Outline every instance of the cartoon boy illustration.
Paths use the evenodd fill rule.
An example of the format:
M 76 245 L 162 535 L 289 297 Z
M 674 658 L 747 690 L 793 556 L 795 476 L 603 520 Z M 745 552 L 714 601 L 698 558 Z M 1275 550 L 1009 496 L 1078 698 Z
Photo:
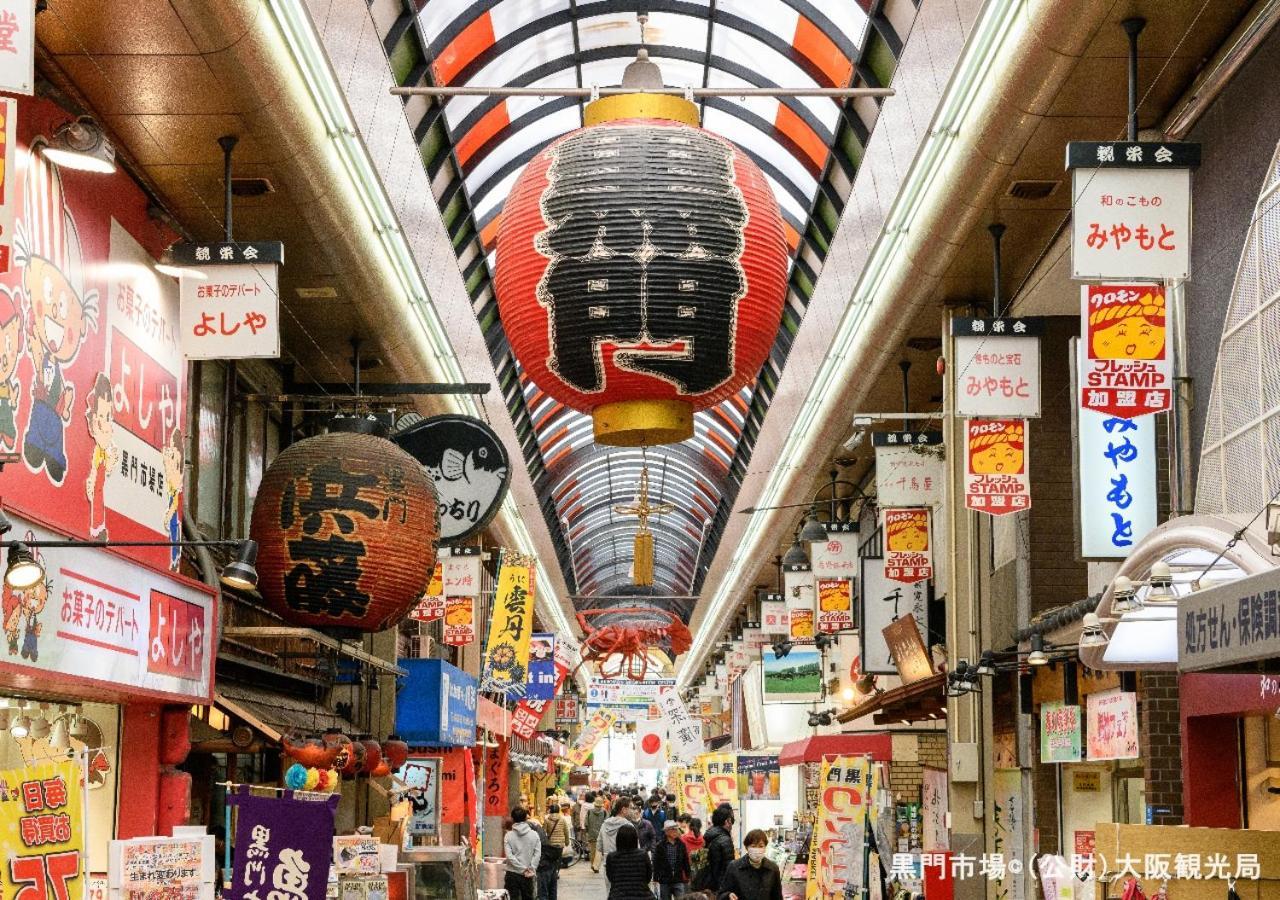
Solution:
M 1136 299 L 1104 304 L 1090 310 L 1089 327 L 1091 347 L 1095 359 L 1128 359 L 1151 360 L 1164 358 L 1165 341 L 1165 298 L 1162 292 L 1148 292 Z
M 922 552 L 928 548 L 929 544 L 926 520 L 922 517 L 913 517 L 905 521 L 894 523 L 896 527 L 887 528 L 886 538 L 889 550 L 896 552 Z
M 182 434 L 176 427 L 171 433 L 162 453 L 167 501 L 166 513 L 164 527 L 170 541 L 177 542 L 180 538 L 181 521 L 179 506 L 184 474 L 183 461 Z M 170 549 L 170 571 L 177 571 L 181 555 L 181 548 L 173 545 Z
M 20 392 L 20 386 L 15 374 L 21 354 L 23 339 L 22 320 L 10 290 L 0 285 L 0 449 L 12 451 L 17 443 L 17 415 Z
M 106 540 L 106 529 L 105 483 L 108 476 L 114 470 L 120 453 L 114 441 L 112 388 L 108 376 L 100 372 L 96 377 L 86 402 L 86 418 L 90 435 L 95 444 L 91 459 L 89 472 L 86 482 L 86 495 L 90 502 L 90 514 L 89 533 L 91 537 Z
M 13 589 L 6 583 L 3 587 L 2 622 L 4 635 L 7 641 L 9 655 L 17 655 L 19 651 L 19 638 L 22 620 L 23 592 Z
M 977 434 L 971 434 L 969 441 L 969 455 L 970 467 L 973 474 L 990 475 L 1001 474 L 1008 475 L 1021 474 L 1024 470 L 1025 456 L 1024 427 L 1021 422 L 983 423 Z

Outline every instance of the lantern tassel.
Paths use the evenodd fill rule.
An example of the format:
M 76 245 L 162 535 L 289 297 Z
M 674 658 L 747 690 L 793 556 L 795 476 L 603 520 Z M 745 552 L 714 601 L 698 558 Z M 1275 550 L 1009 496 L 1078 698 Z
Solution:
M 634 542 L 633 585 L 638 586 L 652 586 L 654 582 L 654 553 L 653 534 L 648 531 L 640 531 L 635 535 Z

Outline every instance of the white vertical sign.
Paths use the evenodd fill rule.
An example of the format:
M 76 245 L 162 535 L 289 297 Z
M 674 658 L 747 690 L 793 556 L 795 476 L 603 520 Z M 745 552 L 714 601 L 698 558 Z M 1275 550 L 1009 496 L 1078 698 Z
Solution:
M 691 765 L 696 761 L 696 757 L 705 750 L 701 730 L 701 723 L 692 717 L 676 689 L 666 688 L 660 692 L 658 702 L 667 730 L 667 747 L 670 760 L 674 764 Z
M 29 95 L 34 93 L 35 0 L 0 0 L 0 91 Z

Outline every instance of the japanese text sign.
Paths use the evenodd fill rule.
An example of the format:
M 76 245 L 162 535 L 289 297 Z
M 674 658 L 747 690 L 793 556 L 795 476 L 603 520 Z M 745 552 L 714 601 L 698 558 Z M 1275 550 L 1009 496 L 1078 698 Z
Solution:
M 552 697 L 557 697 L 556 719 L 560 722 L 561 704 L 572 700 L 572 714 L 567 717 L 569 721 L 577 721 L 577 704 L 576 697 L 559 697 L 560 692 L 568 674 L 578 660 L 578 651 L 572 642 L 558 635 L 553 640 L 554 682 Z M 512 734 L 527 740 L 533 736 L 547 706 L 551 699 L 537 699 L 527 695 L 517 705 L 513 714 L 511 728 Z
M 907 612 L 880 630 L 903 684 L 911 684 L 929 677 L 934 674 L 933 662 L 929 652 L 925 645 L 923 633 L 913 613 Z
M 442 762 L 440 757 L 415 757 L 407 758 L 399 776 L 404 785 L 399 795 L 410 802 L 410 813 L 405 831 L 406 836 L 433 835 L 437 833 L 440 817 L 440 781 Z
M 817 583 L 818 615 L 817 628 L 819 632 L 829 633 L 852 628 L 854 624 L 853 609 L 853 582 L 849 579 L 819 579 Z
M 442 631 L 442 643 L 453 646 L 464 646 L 473 643 L 476 639 L 475 616 L 475 598 L 467 596 L 444 598 L 444 623 Z
M 571 694 L 567 694 L 557 698 L 556 703 L 555 720 L 557 724 L 576 723 L 579 718 L 579 705 L 578 696 Z
M 898 508 L 882 507 L 881 511 L 884 540 L 884 574 L 889 580 L 910 584 L 931 578 L 933 574 L 930 518 L 930 510 L 926 508 Z
M 180 898 L 214 897 L 215 849 L 213 834 L 198 837 L 181 837 L 175 838 L 149 837 L 112 842 L 110 862 L 110 887 L 119 891 L 119 900 L 172 900 Z
M 891 624 L 908 615 L 913 617 L 923 642 L 927 644 L 929 582 L 923 581 L 908 585 L 886 578 L 883 560 L 878 557 L 866 557 L 862 561 L 861 667 L 861 671 L 868 674 L 897 674 L 898 670 L 884 631 Z
M 1043 330 L 1043 320 L 1038 318 L 990 319 L 957 317 L 952 320 L 952 333 L 955 338 L 955 409 L 958 416 L 969 418 L 1038 418 L 1041 413 L 1040 335 Z
M 723 804 L 730 804 L 736 812 L 740 807 L 737 772 L 737 759 L 736 754 L 729 752 L 703 754 L 697 759 L 706 787 L 708 804 L 713 810 Z
M 283 244 L 265 242 L 258 244 L 211 244 L 179 245 L 174 248 L 174 260 L 197 267 L 199 274 L 184 275 L 180 280 L 181 302 L 181 341 L 183 354 L 189 359 L 277 358 L 280 354 L 280 336 L 278 270 L 283 260 Z M 264 253 L 266 247 L 278 248 L 278 252 Z
M 831 578 L 856 579 L 857 571 L 858 534 L 854 532 L 828 532 L 827 540 L 810 543 L 811 570 L 815 578 Z
M 487 748 L 482 759 L 484 783 L 484 816 L 505 816 L 509 811 L 509 742 L 504 738 L 498 737 L 498 748 Z
M 336 794 L 322 801 L 295 799 L 289 792 L 280 797 L 251 796 L 246 786 L 227 800 L 238 808 L 234 845 L 236 849 L 231 888 L 226 894 L 232 900 L 325 900 L 335 826 L 334 817 L 339 798 Z
M 0 773 L 0 782 L 7 786 L 10 796 L 0 804 L 0 834 L 5 835 L 5 862 L 0 867 L 0 893 L 7 898 L 21 897 L 42 900 L 47 897 L 57 900 L 80 896 L 85 836 L 84 795 L 80 787 L 82 766 L 72 761 L 61 761 Z
M 1145 279 L 1182 279 L 1189 276 L 1191 213 L 1191 171 L 1187 168 L 1174 168 L 1170 157 L 1169 168 L 1080 167 L 1072 169 L 1073 195 L 1072 228 L 1072 277 L 1086 280 Z M 1125 156 L 1137 156 L 1140 161 L 1157 158 L 1166 147 L 1131 144 L 1122 149 Z M 1115 153 L 1109 145 L 1100 144 L 1095 151 L 1102 156 Z
M 1087 758 L 1091 761 L 1138 758 L 1139 754 L 1139 730 L 1136 700 L 1136 693 L 1123 691 L 1117 688 L 1109 691 L 1089 693 L 1086 698 L 1087 726 Z
M 1042 763 L 1059 763 L 1080 761 L 1082 757 L 1081 744 L 1081 726 L 1080 707 L 1076 705 L 1067 705 L 1061 702 L 1051 701 L 1040 704 L 1040 757 Z
M 442 562 L 437 562 L 426 592 L 409 614 L 409 618 L 418 621 L 431 621 L 445 617 L 445 597 L 443 593 Z
M 817 808 L 809 855 L 809 869 L 805 896 L 806 900 L 824 900 L 845 896 L 850 887 L 856 895 L 863 883 L 863 841 L 859 838 L 865 825 L 867 810 L 873 799 L 875 790 L 873 768 L 870 760 L 862 757 L 837 756 L 824 758 L 820 767 Z
M 1180 671 L 1191 671 L 1244 663 L 1280 655 L 1280 569 L 1274 569 L 1227 584 L 1201 590 L 1178 598 L 1178 667 Z
M 791 640 L 812 640 L 815 635 L 815 582 L 811 571 L 793 572 L 784 572 L 784 590 L 788 621 L 788 635 Z
M 1031 508 L 1028 466 L 1029 427 L 1025 419 L 984 420 L 971 419 L 966 422 L 966 437 L 965 502 L 966 508 L 994 515 L 1004 515 Z
M 529 681 L 526 697 L 533 700 L 549 701 L 554 699 L 556 687 L 556 670 L 554 658 L 555 636 L 550 633 L 533 633 L 530 644 Z
M 607 710 L 601 710 L 594 713 L 584 725 L 567 757 L 574 766 L 583 766 L 591 755 L 598 742 L 605 736 L 618 718 L 614 712 Z
M 789 635 L 789 622 L 786 605 L 781 595 L 768 593 L 760 603 L 761 625 L 762 632 L 767 635 Z
M 459 555 L 459 548 L 454 548 L 453 553 L 442 557 L 443 594 L 450 597 L 459 597 L 463 596 L 478 597 L 480 593 L 482 563 L 479 555 Z
M 1081 556 L 1088 558 L 1127 558 L 1133 547 L 1157 525 L 1157 465 L 1155 441 L 1155 419 L 1148 417 L 1128 419 L 1079 408 L 1077 416 L 1078 477 Z
M 704 749 L 701 723 L 693 719 L 675 687 L 668 687 L 659 692 L 658 705 L 667 727 L 669 756 L 672 763 L 685 764 L 693 764 Z
M 0 0 L 0 91 L 30 95 L 34 94 L 34 58 L 36 37 L 34 0 Z
M 1122 418 L 1130 418 L 1168 410 L 1171 406 L 1172 365 L 1166 335 L 1166 295 L 1163 286 L 1147 284 L 1082 285 L 1081 332 L 1084 337 L 1084 362 L 1080 377 L 1080 405 L 1084 408 Z
M 945 462 L 941 450 L 943 439 L 940 431 L 922 431 L 918 432 L 877 432 L 872 435 L 875 456 L 877 503 L 887 506 L 934 506 L 940 503 L 946 482 Z
M 485 653 L 483 689 L 521 697 L 527 692 L 529 659 L 533 625 L 535 592 L 534 581 L 535 558 L 511 551 L 503 551 Z
M 693 817 L 708 821 L 710 817 L 706 805 L 707 796 L 706 787 L 699 767 L 691 766 L 681 771 L 678 781 L 680 805 L 681 812 L 686 813 Z

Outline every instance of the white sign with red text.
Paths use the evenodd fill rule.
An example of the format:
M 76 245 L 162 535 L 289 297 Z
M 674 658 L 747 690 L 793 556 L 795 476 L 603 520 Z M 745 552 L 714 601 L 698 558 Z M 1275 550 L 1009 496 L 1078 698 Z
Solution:
M 1031 505 L 1028 469 L 1028 431 L 1026 419 L 983 420 L 973 419 L 966 422 L 965 508 L 994 515 L 1004 515 L 1029 509 Z
M 188 359 L 278 358 L 280 354 L 280 333 L 278 279 L 278 264 L 257 261 L 256 263 L 208 265 L 199 270 L 205 277 L 185 276 L 181 278 L 181 341 L 183 352 Z
M 476 597 L 480 596 L 481 567 L 481 557 L 477 555 L 469 556 L 446 556 L 441 559 L 444 596 L 455 597 L 463 596 Z
M 1166 335 L 1166 293 L 1163 285 L 1143 284 L 1082 285 L 1081 334 L 1085 336 L 1085 358 L 1080 379 L 1080 403 L 1083 408 L 1127 419 L 1165 411 L 1171 408 L 1172 384 L 1172 366 Z
M 30 95 L 34 94 L 35 7 L 35 0 L 0 0 L 0 91 Z
M 1121 280 L 1125 279 L 1180 280 L 1189 275 L 1191 216 L 1191 170 L 1182 169 L 1077 168 L 1073 172 L 1072 247 L 1072 277 L 1090 280 Z
M 945 462 L 942 451 L 942 433 L 937 431 L 904 432 L 877 432 L 872 435 L 875 458 L 877 501 L 880 505 L 906 507 L 935 506 L 941 503 L 946 476 Z
M 813 578 L 825 578 L 856 579 L 858 571 L 858 550 L 859 536 L 857 532 L 849 533 L 829 533 L 826 541 L 811 544 L 811 565 Z
M 956 318 L 951 321 L 954 337 L 955 379 L 954 386 L 956 415 L 966 418 L 1038 418 L 1041 414 L 1040 334 L 1043 329 L 1043 320 L 1035 318 L 1005 319 Z

